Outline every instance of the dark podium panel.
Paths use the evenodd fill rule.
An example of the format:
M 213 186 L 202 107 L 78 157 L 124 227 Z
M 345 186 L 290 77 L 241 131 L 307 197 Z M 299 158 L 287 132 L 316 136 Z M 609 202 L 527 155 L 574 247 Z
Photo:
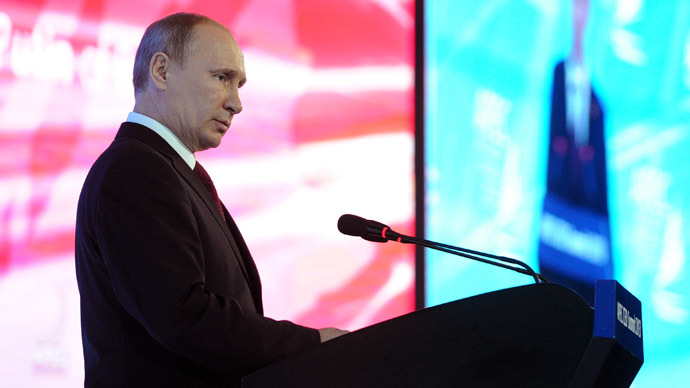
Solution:
M 581 297 L 565 287 L 552 284 L 533 284 L 484 294 L 421 310 L 350 333 L 261 369 L 243 379 L 242 388 L 269 387 L 523 387 L 572 387 L 600 385 L 592 374 L 602 373 L 602 366 L 610 355 L 601 355 L 602 349 L 592 348 L 594 312 Z M 584 354 L 595 353 L 587 357 L 599 357 L 593 362 L 581 362 Z M 615 376 L 607 380 L 608 386 L 620 386 Z M 639 364 L 630 379 L 638 372 Z

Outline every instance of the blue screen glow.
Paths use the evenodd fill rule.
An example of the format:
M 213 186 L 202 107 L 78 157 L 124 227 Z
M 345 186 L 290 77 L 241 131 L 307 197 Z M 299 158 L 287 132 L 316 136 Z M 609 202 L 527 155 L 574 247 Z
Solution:
M 595 278 L 614 278 L 642 301 L 645 362 L 632 387 L 685 387 L 690 366 L 690 262 L 690 105 L 690 1 L 601 0 L 583 1 L 490 0 L 479 2 L 438 0 L 425 2 L 425 238 L 436 241 L 523 260 L 535 269 L 550 266 L 584 285 Z M 426 251 L 426 306 L 532 282 L 530 277 L 437 252 Z M 568 85 L 585 85 L 586 114 L 563 117 L 563 123 L 578 123 L 578 117 L 591 117 L 584 130 L 571 130 L 569 140 L 554 135 L 555 92 L 558 82 L 556 67 L 566 61 L 565 93 L 569 96 L 580 89 Z M 560 192 L 552 187 L 555 154 L 572 146 L 578 150 L 577 178 L 561 177 L 570 188 Z M 544 257 L 553 246 L 572 254 L 573 260 L 560 263 Z M 579 60 L 573 60 L 579 36 L 582 42 Z M 568 112 L 582 112 L 582 106 L 567 105 Z M 598 127 L 592 122 L 594 116 L 601 119 Z M 596 144 L 596 130 L 602 140 Z

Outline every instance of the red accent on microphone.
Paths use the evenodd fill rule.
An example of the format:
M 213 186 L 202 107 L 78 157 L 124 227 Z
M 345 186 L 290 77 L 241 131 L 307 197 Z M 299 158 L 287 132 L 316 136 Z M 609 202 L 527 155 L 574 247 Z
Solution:
M 400 236 L 397 240 L 397 242 L 400 242 L 398 243 L 402 242 L 402 240 Z
M 385 238 L 386 238 L 386 230 L 388 230 L 388 227 L 384 227 L 382 230 L 382 237 Z

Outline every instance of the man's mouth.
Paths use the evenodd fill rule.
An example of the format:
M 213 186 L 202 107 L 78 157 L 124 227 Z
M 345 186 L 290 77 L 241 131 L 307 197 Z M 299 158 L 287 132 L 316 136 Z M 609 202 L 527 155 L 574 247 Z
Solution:
M 213 121 L 215 121 L 222 126 L 223 133 L 229 129 L 230 125 L 230 121 L 228 120 L 220 120 L 216 119 Z

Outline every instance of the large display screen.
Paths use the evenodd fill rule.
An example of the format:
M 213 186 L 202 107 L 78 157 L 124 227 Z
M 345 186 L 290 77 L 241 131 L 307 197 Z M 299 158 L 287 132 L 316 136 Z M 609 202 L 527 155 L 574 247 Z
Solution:
M 690 4 L 686 1 L 605 0 L 575 1 L 490 0 L 478 2 L 443 0 L 424 2 L 425 91 L 425 219 L 426 239 L 520 259 L 587 296 L 594 278 L 614 278 L 642 301 L 645 362 L 635 381 L 633 387 L 686 387 L 690 360 L 690 180 L 688 150 L 690 146 Z M 527 276 L 435 252 L 426 252 L 426 306 L 494 290 L 531 283 Z
M 74 228 L 77 198 L 89 167 L 110 142 L 133 106 L 132 68 L 135 51 L 146 26 L 159 18 L 177 11 L 204 13 L 231 28 L 244 52 L 248 81 L 240 92 L 244 108 L 219 148 L 196 154 L 212 177 L 220 195 L 244 234 L 262 277 L 266 315 L 315 327 L 333 326 L 352 330 L 414 310 L 414 251 L 408 246 L 372 243 L 339 234 L 335 223 L 346 212 L 384 221 L 405 234 L 414 231 L 414 161 L 413 110 L 414 1 L 311 0 L 155 1 L 107 0 L 4 0 L 0 6 L 0 387 L 75 387 L 83 384 L 83 371 L 79 316 L 79 301 L 74 268 Z

